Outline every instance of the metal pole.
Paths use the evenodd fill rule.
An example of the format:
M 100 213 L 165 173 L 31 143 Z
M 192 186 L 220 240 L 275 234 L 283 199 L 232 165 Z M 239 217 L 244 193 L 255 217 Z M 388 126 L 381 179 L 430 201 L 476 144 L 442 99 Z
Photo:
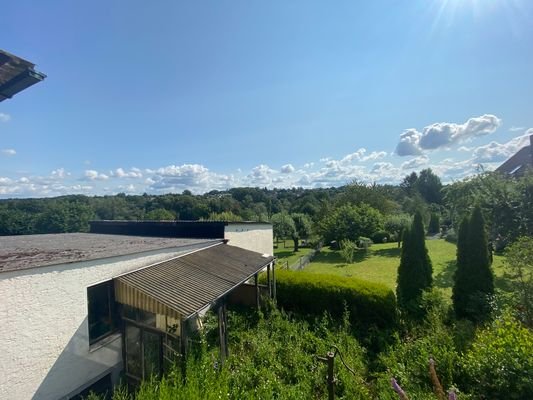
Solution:
M 226 354 L 225 345 L 224 333 L 223 320 L 224 319 L 223 314 L 223 307 L 221 304 L 218 308 L 218 317 L 219 333 L 220 355 L 220 359 L 221 365 L 224 365 L 225 358 Z
M 223 314 L 224 332 L 224 340 L 225 354 L 226 358 L 229 357 L 228 335 L 228 331 L 227 314 L 226 300 L 224 298 L 223 310 Z
M 275 301 L 277 297 L 276 284 L 275 267 L 275 260 L 272 264 L 272 269 L 273 287 L 273 298 Z
M 268 289 L 269 297 L 272 297 L 272 290 L 270 276 L 270 272 L 271 264 L 268 264 L 267 269 L 267 279 Z
M 260 296 L 258 282 L 258 275 L 257 272 L 254 276 L 256 297 L 256 306 L 259 311 L 260 308 Z
M 328 352 L 327 355 L 328 377 L 328 400 L 334 400 L 334 360 L 335 354 L 332 352 Z

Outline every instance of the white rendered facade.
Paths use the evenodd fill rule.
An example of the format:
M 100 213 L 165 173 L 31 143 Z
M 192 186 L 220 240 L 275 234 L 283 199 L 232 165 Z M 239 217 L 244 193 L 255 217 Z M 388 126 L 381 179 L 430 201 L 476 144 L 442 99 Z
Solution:
M 166 249 L 125 256 L 113 257 L 101 260 L 87 261 L 0 273 L 0 319 L 2 327 L 0 331 L 0 399 L 22 400 L 27 399 L 67 399 L 103 376 L 109 373 L 117 374 L 122 369 L 122 347 L 120 334 L 114 334 L 89 347 L 87 287 L 112 279 L 117 276 L 177 256 L 183 252 L 176 249 Z
M 259 223 L 244 223 L 232 222 L 224 227 L 224 238 L 229 240 L 228 244 L 263 254 L 273 255 L 273 232 L 271 224 Z

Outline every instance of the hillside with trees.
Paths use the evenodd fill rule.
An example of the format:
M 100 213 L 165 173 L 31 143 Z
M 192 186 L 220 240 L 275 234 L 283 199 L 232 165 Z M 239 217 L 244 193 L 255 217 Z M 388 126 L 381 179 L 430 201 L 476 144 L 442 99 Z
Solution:
M 90 219 L 268 221 L 273 224 L 274 244 L 283 243 L 283 253 L 301 254 L 300 245 L 325 243 L 315 260 L 301 271 L 277 271 L 277 303 L 265 303 L 261 311 L 230 310 L 230 356 L 222 365 L 218 360 L 217 326 L 208 315 L 193 352 L 167 376 L 146 381 L 133 391 L 123 387 L 116 389 L 112 399 L 228 398 L 320 399 L 331 393 L 325 377 L 327 370 L 321 359 L 330 352 L 335 357 L 333 394 L 340 399 L 440 399 L 530 399 L 533 395 L 531 380 L 533 341 L 532 327 L 533 211 L 533 172 L 515 180 L 490 172 L 444 186 L 430 169 L 407 175 L 399 186 L 355 183 L 336 188 L 301 189 L 236 188 L 196 195 L 189 192 L 161 195 L 69 196 L 41 199 L 12 199 L 0 201 L 0 235 L 87 231 Z M 501 268 L 494 274 L 494 263 Z

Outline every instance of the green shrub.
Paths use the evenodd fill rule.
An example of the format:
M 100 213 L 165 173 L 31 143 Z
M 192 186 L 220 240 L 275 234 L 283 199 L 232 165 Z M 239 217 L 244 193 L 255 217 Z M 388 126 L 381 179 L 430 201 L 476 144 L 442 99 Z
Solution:
M 367 237 L 359 236 L 357 241 L 358 245 L 358 247 L 367 250 L 373 243 L 371 239 Z
M 531 328 L 533 328 L 533 237 L 519 237 L 518 240 L 506 249 L 506 264 L 505 262 L 506 271 L 511 279 L 510 282 L 512 289 L 513 297 L 522 321 Z
M 428 234 L 434 234 L 439 233 L 440 229 L 440 220 L 439 215 L 435 213 L 431 213 L 430 221 L 429 223 L 428 230 Z
M 477 395 L 489 399 L 533 399 L 533 332 L 523 327 L 517 320 L 507 315 L 496 321 L 489 327 L 481 331 L 477 334 L 471 349 L 464 356 L 462 362 L 464 382 L 464 386 Z
M 333 318 L 341 318 L 346 309 L 349 313 L 352 324 L 355 328 L 364 329 L 372 325 L 382 328 L 392 328 L 396 326 L 397 321 L 396 300 L 393 292 L 384 285 L 365 281 L 357 279 L 325 274 L 312 274 L 301 271 L 279 271 L 276 275 L 278 305 L 287 310 L 294 311 L 305 314 L 320 315 L 326 310 Z
M 357 249 L 357 247 L 355 243 L 349 240 L 345 239 L 341 241 L 340 246 L 340 253 L 343 258 L 346 262 L 346 263 L 351 264 L 353 261 L 355 253 Z
M 374 233 L 371 238 L 374 244 L 375 243 L 385 243 L 389 241 L 390 241 L 390 237 L 391 237 L 389 233 L 385 231 L 378 231 Z
M 120 390 L 115 391 L 113 400 L 174 400 L 257 399 L 302 400 L 327 398 L 326 365 L 317 359 L 317 355 L 324 356 L 335 345 L 341 352 L 343 359 L 354 370 L 353 375 L 341 364 L 339 355 L 335 359 L 334 372 L 337 380 L 335 387 L 335 399 L 370 400 L 370 395 L 365 380 L 367 374 L 364 350 L 354 337 L 350 335 L 346 326 L 334 330 L 328 318 L 323 318 L 314 326 L 302 320 L 288 318 L 286 314 L 272 309 L 268 316 L 256 315 L 252 317 L 230 312 L 228 316 L 230 355 L 224 364 L 220 365 L 218 344 L 207 341 L 207 336 L 217 336 L 218 327 L 216 323 L 206 324 L 207 334 L 201 336 L 202 343 L 196 351 L 188 353 L 185 376 L 179 367 L 160 379 L 146 380 L 131 397 Z
M 394 377 L 406 392 L 410 399 L 435 399 L 432 382 L 428 371 L 430 357 L 435 360 L 435 368 L 439 379 L 444 389 L 447 390 L 454 386 L 457 373 L 457 367 L 460 357 L 455 348 L 453 333 L 443 322 L 438 310 L 434 310 L 429 313 L 427 320 L 423 325 L 416 328 L 400 341 L 379 356 L 376 386 L 377 397 L 381 400 L 397 400 L 398 396 L 390 387 L 390 378 Z
M 452 243 L 456 244 L 457 242 L 457 234 L 453 228 L 452 228 L 447 231 L 445 238 L 446 241 Z

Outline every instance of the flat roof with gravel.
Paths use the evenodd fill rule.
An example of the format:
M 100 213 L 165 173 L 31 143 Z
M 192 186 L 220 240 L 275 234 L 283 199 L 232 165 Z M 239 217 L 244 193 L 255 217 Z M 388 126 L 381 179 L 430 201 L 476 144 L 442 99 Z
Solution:
M 0 236 L 0 272 L 17 270 L 84 261 L 127 255 L 165 249 L 180 248 L 184 250 L 202 248 L 222 241 L 209 239 L 167 238 L 87 233 L 64 233 L 58 234 L 23 235 L 15 236 Z

